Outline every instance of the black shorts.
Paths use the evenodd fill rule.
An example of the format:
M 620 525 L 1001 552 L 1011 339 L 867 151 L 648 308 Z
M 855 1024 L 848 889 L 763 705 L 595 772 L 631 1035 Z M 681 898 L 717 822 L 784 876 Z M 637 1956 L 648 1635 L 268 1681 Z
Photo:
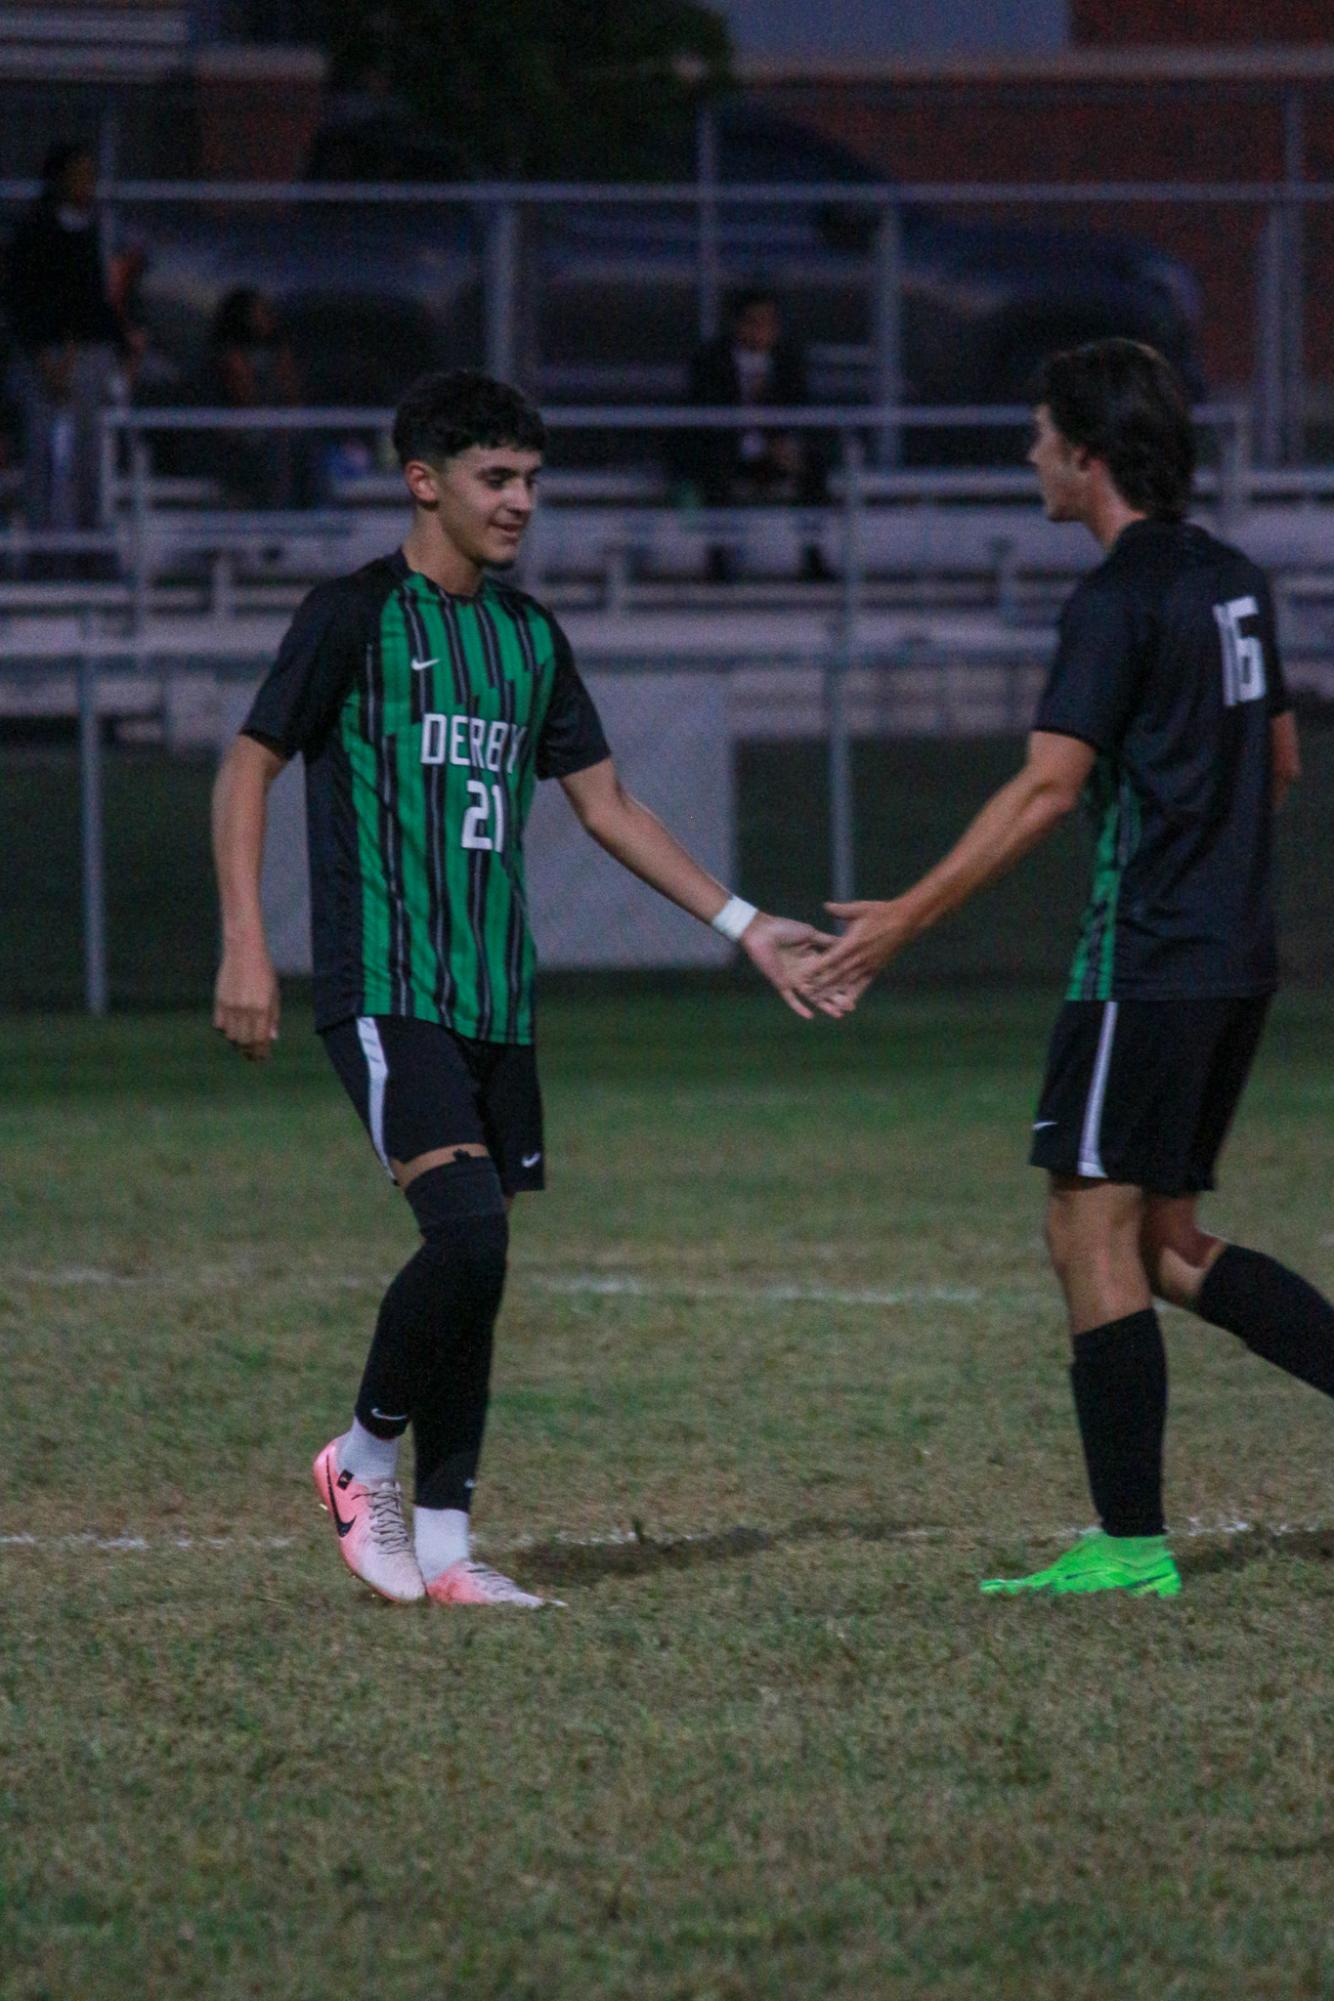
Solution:
M 1066 1002 L 1055 1024 L 1034 1130 L 1031 1164 L 1063 1177 L 1085 1177 L 1129 1184 L 1163 1196 L 1193 1195 L 1214 1187 L 1214 1167 L 1253 1063 L 1271 996 L 1236 999 L 1077 1001 Z
M 542 1107 L 533 1046 L 474 1041 L 437 1024 L 399 1015 L 348 1018 L 322 1032 L 326 1049 L 388 1173 L 391 1159 L 403 1162 L 452 1144 L 484 1144 L 493 1158 L 505 1194 L 541 1189 L 545 1185 Z

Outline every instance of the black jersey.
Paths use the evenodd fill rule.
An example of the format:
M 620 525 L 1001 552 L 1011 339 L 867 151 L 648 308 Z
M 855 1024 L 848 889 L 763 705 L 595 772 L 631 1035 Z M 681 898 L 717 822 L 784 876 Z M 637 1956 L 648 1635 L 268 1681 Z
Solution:
M 288 756 L 305 753 L 316 1022 L 321 1029 L 353 1015 L 400 1015 L 438 1022 L 469 1039 L 502 1043 L 532 1042 L 534 951 L 527 917 L 522 836 L 536 778 L 570 776 L 609 755 L 600 722 L 558 624 L 534 599 L 488 578 L 474 597 L 454 596 L 412 569 L 400 553 L 317 588 L 303 601 L 243 729 Z
M 1099 753 L 1085 796 L 1096 825 L 1093 879 L 1068 988 L 1069 999 L 1239 997 L 1269 992 L 1278 976 L 1271 881 L 1272 769 L 1270 718 L 1288 707 L 1267 580 L 1248 558 L 1194 525 L 1145 520 L 1128 525 L 1100 566 L 1077 587 L 1062 616 L 1058 652 L 1035 719 L 1035 729 L 1080 737 Z

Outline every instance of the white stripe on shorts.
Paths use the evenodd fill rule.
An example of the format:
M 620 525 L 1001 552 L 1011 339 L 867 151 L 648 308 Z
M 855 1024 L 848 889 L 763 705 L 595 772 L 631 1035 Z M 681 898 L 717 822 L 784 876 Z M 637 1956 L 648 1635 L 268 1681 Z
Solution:
M 1100 1179 L 1107 1179 L 1101 1156 L 1101 1127 L 1118 1007 L 1114 1000 L 1104 1003 L 1104 1011 L 1093 1075 L 1081 1133 L 1078 1171 L 1080 1175 Z
M 373 1017 L 357 1017 L 358 1035 L 368 1068 L 368 1122 L 373 1146 L 391 1180 L 395 1178 L 385 1149 L 384 1130 L 384 1107 L 388 1070 L 387 1062 L 377 1024 Z

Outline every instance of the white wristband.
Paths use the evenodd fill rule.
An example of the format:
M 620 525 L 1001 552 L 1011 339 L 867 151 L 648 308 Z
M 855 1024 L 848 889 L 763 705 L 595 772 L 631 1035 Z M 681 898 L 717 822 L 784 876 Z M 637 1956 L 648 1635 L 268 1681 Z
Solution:
M 711 927 L 732 942 L 738 942 L 750 923 L 758 914 L 757 907 L 738 896 L 732 894 L 711 922 Z

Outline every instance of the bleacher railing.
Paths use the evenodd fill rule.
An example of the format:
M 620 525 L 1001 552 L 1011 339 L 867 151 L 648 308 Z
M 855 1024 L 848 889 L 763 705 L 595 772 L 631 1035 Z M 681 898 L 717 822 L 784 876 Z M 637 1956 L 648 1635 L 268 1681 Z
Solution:
M 725 284 L 748 274 L 728 252 L 722 220 L 730 209 L 851 211 L 875 218 L 863 264 L 868 306 L 870 400 L 883 407 L 903 402 L 904 216 L 911 209 L 1223 210 L 1263 219 L 1250 282 L 1254 361 L 1252 408 L 1257 459 L 1267 465 L 1297 462 L 1302 455 L 1306 416 L 1305 325 L 1308 301 L 1303 228 L 1309 212 L 1334 203 L 1334 181 L 1303 178 L 1300 156 L 1289 157 L 1284 179 L 1255 182 L 1126 181 L 1110 183 L 726 183 L 716 179 L 712 148 L 701 146 L 697 178 L 671 184 L 229 182 L 113 181 L 101 189 L 102 208 L 113 234 L 122 211 L 184 206 L 208 211 L 216 229 L 218 210 L 267 206 L 461 209 L 478 220 L 477 268 L 483 312 L 482 364 L 505 379 L 519 374 L 524 213 L 565 208 L 678 209 L 691 215 L 697 330 L 705 338 L 718 331 Z M 38 192 L 31 181 L 0 181 L 0 209 L 22 204 Z
M 111 663 L 152 675 L 156 661 L 180 651 L 180 637 L 164 638 L 149 615 L 150 551 L 167 518 L 155 502 L 149 441 L 154 435 L 189 430 L 384 431 L 392 414 L 382 408 L 319 410 L 109 410 L 104 417 L 104 485 L 108 519 L 100 536 L 78 538 L 81 547 L 96 546 L 125 565 L 125 581 L 89 590 L 77 644 L 60 639 L 59 650 L 74 662 L 81 755 L 86 995 L 89 1011 L 101 1013 L 107 1004 L 99 678 Z M 854 671 L 871 663 L 864 618 L 864 526 L 868 509 L 914 484 L 915 474 L 868 464 L 868 445 L 892 426 L 896 435 L 920 427 L 1014 429 L 1031 415 L 1024 406 L 951 408 L 891 405 L 859 409 L 762 407 L 728 410 L 691 407 L 563 408 L 548 413 L 553 430 L 662 431 L 755 427 L 816 430 L 837 435 L 840 449 L 833 510 L 840 522 L 838 608 L 814 657 L 808 648 L 802 663 L 821 672 L 829 796 L 829 886 L 838 901 L 853 896 L 854 825 L 848 687 Z M 1275 475 L 1254 467 L 1249 454 L 1249 413 L 1244 406 L 1218 405 L 1197 410 L 1198 421 L 1216 440 L 1213 465 L 1205 479 L 1221 512 L 1245 508 L 1260 482 L 1303 480 L 1304 474 Z M 980 470 L 965 475 L 966 490 L 981 499 L 1034 492 L 1031 473 Z M 217 519 L 231 531 L 272 536 L 280 516 L 232 511 Z M 118 631 L 97 626 L 97 604 L 122 614 Z M 224 623 L 210 637 L 238 651 Z M 700 512 L 704 532 L 719 525 L 716 513 Z M 876 655 L 876 666 L 906 664 Z M 128 463 L 121 467 L 120 441 L 128 446 Z M 73 602 L 68 586 L 51 588 Z M 33 663 L 50 669 L 51 653 Z M 779 664 L 779 656 L 768 651 L 765 664 Z M 16 656 L 6 671 L 23 671 Z

